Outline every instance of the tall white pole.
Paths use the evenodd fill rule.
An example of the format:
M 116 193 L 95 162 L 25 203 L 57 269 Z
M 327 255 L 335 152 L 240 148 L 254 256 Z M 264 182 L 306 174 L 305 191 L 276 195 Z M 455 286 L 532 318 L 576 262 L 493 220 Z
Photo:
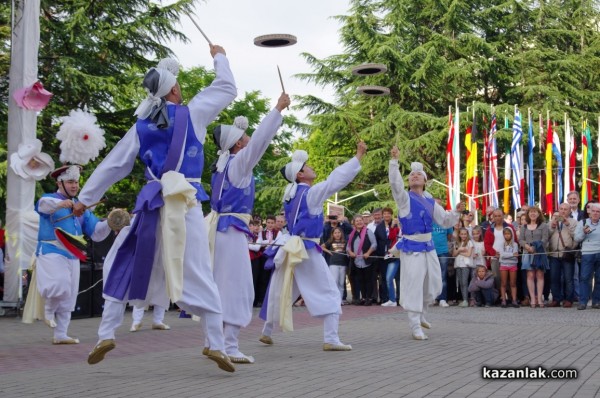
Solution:
M 13 5 L 13 18 L 14 25 L 11 34 L 11 61 L 9 77 L 8 138 L 8 156 L 16 151 L 20 143 L 35 139 L 36 133 L 37 115 L 35 111 L 20 109 L 12 97 L 13 91 L 32 84 L 38 80 L 38 56 L 40 33 L 39 17 L 40 13 L 40 0 L 14 0 Z M 27 181 L 18 176 L 8 166 L 7 175 L 6 232 L 6 251 L 7 259 L 5 268 L 4 301 L 14 302 L 21 298 L 21 271 L 29 266 L 30 259 L 34 251 L 37 238 L 38 217 L 33 209 L 35 193 L 35 181 Z

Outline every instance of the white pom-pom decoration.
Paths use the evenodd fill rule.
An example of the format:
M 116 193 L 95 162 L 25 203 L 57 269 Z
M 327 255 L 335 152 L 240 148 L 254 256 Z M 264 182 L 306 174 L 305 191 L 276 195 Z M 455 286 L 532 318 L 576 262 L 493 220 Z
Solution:
M 158 63 L 157 68 L 161 69 L 165 69 L 172 73 L 176 78 L 179 72 L 179 64 L 175 59 L 171 58 L 164 58 Z
M 248 119 L 244 116 L 237 116 L 234 120 L 234 126 L 242 130 L 246 130 L 247 129 L 249 124 Z
M 71 111 L 69 115 L 61 118 L 62 124 L 57 134 L 57 139 L 61 141 L 60 148 L 61 149 L 60 160 L 63 163 L 68 163 L 84 165 L 98 156 L 100 150 L 106 146 L 104 136 L 104 131 L 96 123 L 97 120 L 95 116 L 80 109 L 76 109 Z
M 292 155 L 292 161 L 295 162 L 299 162 L 303 164 L 307 162 L 308 160 L 308 154 L 306 151 L 302 150 L 296 150 Z

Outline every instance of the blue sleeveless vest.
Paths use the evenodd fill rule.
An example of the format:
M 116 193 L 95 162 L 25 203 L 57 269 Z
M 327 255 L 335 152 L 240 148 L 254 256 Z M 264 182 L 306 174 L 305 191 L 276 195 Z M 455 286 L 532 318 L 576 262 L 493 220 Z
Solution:
M 433 229 L 433 210 L 435 203 L 434 198 L 426 198 L 409 191 L 410 207 L 409 213 L 404 217 L 398 217 L 402 227 L 402 231 L 403 235 L 407 235 L 431 233 Z M 435 249 L 432 239 L 428 242 L 416 242 L 403 238 L 397 243 L 397 248 L 404 252 L 427 252 Z
M 314 238 L 320 238 L 322 234 L 324 222 L 323 212 L 318 215 L 313 215 L 309 213 L 308 205 L 306 196 L 310 187 L 306 185 L 298 185 L 296 196 L 288 202 L 284 203 L 285 216 L 291 235 L 296 235 L 301 237 Z M 309 241 L 304 241 L 306 248 L 320 247 L 315 242 Z M 296 218 L 296 208 L 298 214 Z
M 79 217 L 70 217 L 55 223 L 53 221 L 73 213 L 71 209 L 62 208 L 51 214 L 40 213 L 38 209 L 39 205 L 39 200 L 35 206 L 35 210 L 40 216 L 38 236 L 38 244 L 36 250 L 36 255 L 54 253 L 59 254 L 69 259 L 77 259 L 74 255 L 62 248 L 61 244 L 55 245 L 47 242 L 50 241 L 56 241 L 57 239 L 53 230 L 58 227 L 73 235 L 80 236 L 84 234 L 91 236 L 94 232 L 96 225 L 99 221 L 97 217 L 89 210 L 85 210 L 84 214 Z M 65 196 L 57 192 L 55 193 L 43 194 L 42 197 L 50 197 L 62 200 L 69 199 Z M 77 203 L 77 198 L 72 200 Z
M 222 172 L 216 172 L 212 174 L 211 189 L 211 209 L 219 213 L 233 213 L 252 214 L 254 202 L 255 186 L 255 180 L 252 176 L 250 185 L 244 189 L 237 188 L 230 183 L 227 172 L 230 163 L 235 155 L 231 155 L 226 166 Z M 219 216 L 217 231 L 224 232 L 231 226 L 250 235 L 252 235 L 248 227 L 243 221 L 236 217 L 231 215 Z
M 156 124 L 152 123 L 149 118 L 137 121 L 136 128 L 140 143 L 139 158 L 152 172 L 159 180 L 162 175 L 162 172 L 173 134 L 174 116 L 177 105 L 169 104 L 167 107 L 170 121 L 168 129 L 158 129 Z M 186 178 L 201 178 L 204 165 L 204 152 L 203 145 L 197 138 L 190 118 L 188 117 L 187 133 L 183 150 L 183 154 L 181 166 L 179 170 Z M 194 182 L 189 183 L 197 189 L 196 198 L 200 201 L 204 201 L 209 199 L 201 183 Z M 147 179 L 151 178 L 146 171 Z

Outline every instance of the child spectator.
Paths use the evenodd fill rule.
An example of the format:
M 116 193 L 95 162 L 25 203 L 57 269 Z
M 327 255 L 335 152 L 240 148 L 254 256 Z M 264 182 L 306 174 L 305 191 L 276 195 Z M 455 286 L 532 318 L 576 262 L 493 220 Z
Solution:
M 453 256 L 455 256 L 455 260 L 454 265 L 456 272 L 457 281 L 462 295 L 463 301 L 458 305 L 462 307 L 468 307 L 468 280 L 470 272 L 470 268 L 473 263 L 472 255 L 473 249 L 473 243 L 470 238 L 469 231 L 466 227 L 461 227 L 458 232 L 458 239 L 453 250 Z
M 512 306 L 515 308 L 519 308 L 519 304 L 517 302 L 517 297 L 516 284 L 518 268 L 518 253 L 519 249 L 513 235 L 513 230 L 508 227 L 503 229 L 504 245 L 499 257 L 500 263 L 501 291 L 501 308 L 507 308 L 506 295 L 506 290 L 507 280 L 510 280 L 510 290 L 512 301 Z
M 487 307 L 491 307 L 498 297 L 498 293 L 494 286 L 494 277 L 492 272 L 487 270 L 487 267 L 483 265 L 478 265 L 475 271 L 475 275 L 469 286 L 469 292 L 471 292 L 475 298 L 476 304 L 479 307 L 483 306 Z
M 332 232 L 330 237 L 327 242 L 322 245 L 323 250 L 329 254 L 328 265 L 334 281 L 335 281 L 340 292 L 340 297 L 343 297 L 346 273 L 346 269 L 348 265 L 349 259 L 346 253 L 346 242 L 343 231 L 340 227 L 335 227 Z M 341 305 L 345 305 L 343 301 Z
M 476 272 L 476 267 L 480 265 L 485 265 L 485 248 L 483 238 L 483 230 L 481 226 L 476 226 L 472 229 L 471 233 L 473 244 L 473 264 L 471 270 L 471 280 L 475 278 Z M 471 294 L 470 306 L 474 306 L 475 304 L 474 296 L 475 295 Z

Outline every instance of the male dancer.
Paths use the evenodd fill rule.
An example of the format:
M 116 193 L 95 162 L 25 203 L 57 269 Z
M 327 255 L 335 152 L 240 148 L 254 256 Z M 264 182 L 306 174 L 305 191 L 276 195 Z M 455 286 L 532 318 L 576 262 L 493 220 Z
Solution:
M 79 339 L 69 337 L 67 333 L 72 311 L 74 311 L 79 287 L 80 271 L 80 260 L 65 248 L 57 239 L 55 235 L 55 228 L 59 228 L 69 234 L 76 236 L 88 235 L 93 241 L 102 241 L 109 235 L 110 231 L 106 221 L 100 222 L 96 216 L 89 210 L 84 210 L 82 217 L 67 217 L 72 214 L 71 209 L 77 201 L 76 197 L 79 190 L 80 166 L 76 165 L 66 165 L 55 170 L 50 174 L 56 181 L 58 189 L 55 193 L 45 194 L 40 198 L 36 206 L 36 210 L 40 216 L 40 223 L 36 253 L 37 257 L 36 262 L 37 286 L 41 297 L 45 299 L 44 317 L 46 325 L 54 329 L 53 344 L 79 344 Z
M 200 182 L 204 160 L 203 146 L 207 126 L 237 95 L 235 84 L 223 47 L 211 44 L 210 52 L 214 59 L 216 77 L 212 84 L 194 97 L 188 106 L 181 106 L 182 96 L 176 77 L 179 65 L 173 60 L 164 60 L 146 73 L 143 84 L 149 94 L 136 111 L 138 121 L 113 149 L 96 169 L 84 187 L 80 196 L 82 204 L 92 203 L 112 185 L 129 174 L 138 155 L 146 167 L 147 184 L 140 193 L 134 211 L 136 217 L 130 231 L 117 253 L 104 287 L 105 305 L 99 331 L 99 341 L 88 357 L 88 364 L 95 364 L 103 360 L 106 353 L 115 348 L 115 330 L 122 322 L 127 300 L 137 305 L 158 304 L 167 308 L 170 299 L 185 311 L 202 317 L 205 336 L 209 339 L 208 357 L 216 362 L 221 369 L 231 372 L 235 370 L 229 358 L 225 355 L 220 297 L 211 270 L 207 233 L 201 207 L 197 202 L 209 199 Z
M 212 211 L 208 218 L 210 225 L 210 244 L 214 246 L 214 277 L 220 292 L 223 314 L 223 329 L 225 340 L 225 352 L 233 363 L 254 363 L 254 357 L 243 354 L 239 349 L 239 331 L 250 323 L 252 315 L 254 292 L 251 263 L 248 253 L 248 236 L 252 235 L 248 225 L 252 215 L 255 189 L 253 171 L 271 142 L 282 122 L 281 112 L 290 104 L 289 96 L 283 92 L 274 109 L 266 116 L 250 138 L 245 132 L 249 121 L 244 117 L 237 117 L 233 125 L 221 125 L 216 127 L 213 133 L 219 156 L 212 179 L 211 207 Z
M 268 344 L 274 344 L 271 336 L 273 329 L 273 321 L 278 320 L 284 331 L 293 330 L 292 321 L 292 301 L 301 294 L 310 315 L 324 319 L 324 351 L 350 351 L 352 347 L 341 342 L 338 335 L 339 317 L 341 313 L 341 298 L 336 284 L 320 251 L 319 241 L 324 225 L 323 206 L 325 200 L 349 184 L 360 171 L 360 161 L 367 152 L 366 144 L 362 141 L 357 144 L 356 156 L 334 170 L 326 180 L 313 186 L 316 175 L 313 169 L 307 165 L 308 155 L 305 151 L 295 151 L 291 161 L 280 171 L 289 182 L 284 195 L 284 207 L 289 232 L 287 243 L 282 236 L 281 242 L 285 245 L 279 249 L 275 258 L 276 268 L 272 274 L 267 301 L 266 321 L 259 341 Z
M 445 211 L 425 190 L 426 174 L 421 163 L 415 162 L 411 164 L 411 172 L 408 177 L 409 191 L 404 190 L 404 183 L 398 167 L 399 150 L 395 145 L 391 151 L 391 159 L 389 163 L 389 178 L 393 196 L 397 204 L 399 220 L 402 226 L 403 235 L 396 246 L 400 253 L 400 260 L 402 267 L 400 282 L 400 305 L 407 311 L 413 338 L 417 340 L 428 340 L 421 327 L 429 329 L 431 325 L 425 318 L 428 305 L 432 303 L 442 291 L 442 280 L 439 262 L 432 239 L 433 221 L 443 227 L 449 228 L 457 223 L 460 217 L 460 213 L 464 208 L 464 204 L 460 203 L 454 212 Z

